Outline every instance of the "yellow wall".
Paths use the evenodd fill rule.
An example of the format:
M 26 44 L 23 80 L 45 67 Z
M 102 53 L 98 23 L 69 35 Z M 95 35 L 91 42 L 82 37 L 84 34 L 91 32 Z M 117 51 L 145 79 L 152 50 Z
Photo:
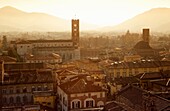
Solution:
M 124 77 L 123 74 L 125 71 L 126 75 L 125 77 L 129 77 L 130 76 L 130 72 L 132 72 L 131 76 L 132 75 L 134 75 L 134 76 L 138 74 L 139 73 L 150 72 L 157 72 L 161 69 L 166 70 L 170 69 L 170 66 L 165 66 L 167 67 L 163 67 L 149 68 L 136 68 L 130 69 L 126 68 L 128 69 L 121 68 L 117 68 L 107 69 L 107 72 L 111 74 L 111 77 L 117 77 L 117 73 L 119 73 L 119 78 L 120 76 Z M 138 73 L 134 73 L 137 71 Z
M 49 106 L 47 107 L 54 108 L 55 106 L 55 101 L 56 97 L 54 96 L 34 96 L 34 104 L 40 104 L 44 106 Z

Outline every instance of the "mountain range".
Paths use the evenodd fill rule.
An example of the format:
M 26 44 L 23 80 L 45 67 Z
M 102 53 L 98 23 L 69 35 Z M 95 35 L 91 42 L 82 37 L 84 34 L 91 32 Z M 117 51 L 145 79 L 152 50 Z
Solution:
M 70 31 L 71 29 L 71 20 L 67 20 L 54 16 L 43 13 L 30 13 L 19 10 L 13 7 L 7 6 L 6 7 L 0 8 L 0 29 L 1 33 L 3 31 L 58 31 L 56 32 Z M 81 27 L 79 27 L 83 30 L 90 30 L 95 29 L 99 26 L 95 25 L 86 23 L 82 23 L 80 20 Z
M 153 31 L 151 32 L 161 32 L 165 33 L 170 32 L 170 8 L 154 8 L 150 10 L 140 14 L 130 19 L 125 21 L 122 23 L 115 26 L 108 26 L 101 29 L 104 31 L 125 31 L 130 30 L 135 32 L 139 32 L 144 28 L 149 28 Z
M 71 20 L 67 20 L 54 16 L 43 13 L 31 13 L 25 12 L 9 6 L 5 6 L 7 7 L 0 8 L 0 32 L 5 31 L 58 31 L 56 32 L 70 31 L 71 29 Z M 101 28 L 99 28 L 99 26 L 91 24 L 81 22 L 81 19 L 80 22 L 80 29 L 83 30 L 93 30 L 95 29 L 99 31 L 109 32 L 112 31 L 124 31 L 128 30 L 132 31 L 137 32 L 141 31 L 142 28 L 150 28 L 152 31 L 157 32 L 169 32 L 170 30 L 170 8 L 155 8 L 140 14 L 128 20 L 127 20 L 120 24 L 115 26 L 108 26 Z

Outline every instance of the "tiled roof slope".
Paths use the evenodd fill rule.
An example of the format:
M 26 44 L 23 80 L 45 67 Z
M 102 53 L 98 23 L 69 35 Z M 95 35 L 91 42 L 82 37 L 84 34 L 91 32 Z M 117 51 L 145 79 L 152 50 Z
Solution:
M 17 61 L 16 58 L 15 58 L 8 56 L 0 56 L 0 61 L 9 62 L 16 62 Z
M 79 77 L 75 79 L 62 84 L 59 86 L 63 91 L 64 89 L 64 92 L 72 94 L 76 93 L 80 93 L 93 92 L 97 92 L 106 91 L 106 90 L 99 86 L 94 85 L 92 81 L 87 81 L 85 77 Z
M 136 87 L 131 85 L 128 85 L 119 92 L 118 91 L 118 96 L 123 96 L 125 98 L 131 103 L 135 106 L 140 106 L 141 108 L 143 107 L 143 103 L 146 98 L 144 98 L 144 95 L 149 95 L 148 97 L 152 98 L 153 101 L 155 105 L 155 109 L 156 107 L 157 111 L 160 111 L 169 106 L 170 106 L 170 101 L 168 100 L 153 94 L 151 94 L 151 93 L 141 89 L 141 88 Z M 148 100 L 149 102 L 149 99 Z
M 113 101 L 109 101 L 111 102 L 106 103 L 104 110 L 105 111 L 125 111 L 125 109 L 115 102 Z
M 135 87 L 131 85 L 127 85 L 127 86 L 123 88 L 119 93 L 118 91 L 118 95 L 120 95 L 126 98 L 127 99 L 134 105 L 142 106 L 142 102 L 143 100 L 142 96 L 144 92 L 143 90 L 137 87 Z
M 165 70 L 167 71 L 159 72 L 153 72 L 141 73 L 136 76 L 138 79 L 143 80 L 148 80 L 157 79 L 170 78 L 170 70 Z
M 27 84 L 38 83 L 42 83 L 47 82 L 45 83 L 52 82 L 53 82 L 52 72 L 51 71 L 39 70 L 24 70 L 20 71 L 13 71 L 6 74 L 4 82 L 4 86 L 6 84 Z
M 142 61 L 138 62 L 115 62 L 109 63 L 111 64 L 106 67 L 108 68 L 153 68 L 166 66 L 170 66 L 170 61 Z
M 138 81 L 137 78 L 133 77 L 124 77 L 120 78 L 115 78 L 113 82 L 117 84 L 117 85 L 121 85 L 120 84 L 124 86 L 128 84 L 139 83 L 139 79 Z

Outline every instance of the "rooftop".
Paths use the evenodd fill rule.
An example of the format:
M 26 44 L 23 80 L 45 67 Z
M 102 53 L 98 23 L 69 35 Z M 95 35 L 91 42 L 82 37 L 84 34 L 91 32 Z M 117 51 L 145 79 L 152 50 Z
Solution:
M 136 79 L 138 78 L 132 77 L 122 77 L 120 78 L 115 78 L 113 82 L 117 84 L 117 85 L 121 85 L 120 84 L 124 86 L 129 84 L 138 83 L 140 82 Z
M 5 71 L 9 71 L 20 70 L 36 69 L 41 69 L 45 68 L 45 64 L 41 63 L 28 63 L 19 62 L 15 63 L 5 63 L 4 66 Z
M 157 72 L 153 72 L 141 73 L 136 76 L 138 79 L 143 80 L 149 80 L 162 79 L 170 78 L 170 70 L 165 70 L 167 71 Z
M 25 40 L 15 41 L 11 41 L 12 44 L 26 44 L 39 43 L 48 43 L 61 42 L 72 42 L 72 40 L 63 40 L 65 39 L 61 40 L 63 39 L 59 40 L 46 40 L 40 39 L 42 40 Z
M 8 56 L 1 56 L 0 54 L 0 61 L 4 61 L 5 63 L 8 62 L 16 62 L 17 61 L 16 58 L 15 58 Z
M 4 83 L 4 85 L 9 84 L 15 85 L 16 84 L 25 84 L 40 83 L 46 83 L 53 82 L 52 71 L 50 70 L 20 70 L 16 71 L 12 71 L 5 74 Z
M 122 96 L 122 97 L 127 99 L 127 101 L 129 101 L 132 105 L 136 107 L 137 106 L 141 108 L 141 110 L 143 106 L 143 102 L 150 102 L 151 104 L 151 100 L 152 100 L 154 104 L 156 109 L 158 110 L 156 111 L 161 111 L 170 105 L 170 101 L 159 96 L 152 94 L 151 93 L 144 90 L 138 87 L 132 86 L 133 85 L 129 85 L 125 87 L 120 91 L 118 92 L 118 96 Z
M 106 110 L 104 111 L 125 111 L 125 109 L 119 105 L 119 104 L 114 101 L 109 101 L 111 102 L 107 102 L 104 109 Z
M 134 47 L 134 49 L 152 49 L 149 44 L 148 42 L 143 41 L 139 41 Z
M 160 85 L 166 87 L 170 87 L 170 78 L 168 79 L 156 81 L 151 82 L 154 84 Z
M 50 60 L 57 59 L 61 59 L 61 56 L 57 54 L 50 54 L 45 56 L 40 55 L 42 56 L 34 55 L 27 55 L 26 58 L 28 60 Z
M 170 66 L 170 61 L 151 61 L 147 60 L 149 61 L 144 60 L 143 61 L 137 62 L 121 62 L 123 61 L 119 62 L 121 61 L 117 62 L 113 62 L 107 63 L 109 64 L 105 67 L 110 68 L 153 68 L 166 66 Z
M 74 79 L 68 82 L 64 83 L 59 86 L 63 91 L 64 89 L 64 92 L 72 94 L 76 93 L 80 93 L 95 92 L 102 92 L 106 91 L 106 90 L 99 86 L 94 85 L 93 82 L 86 79 L 86 75 L 85 77 L 80 76 L 76 79 Z

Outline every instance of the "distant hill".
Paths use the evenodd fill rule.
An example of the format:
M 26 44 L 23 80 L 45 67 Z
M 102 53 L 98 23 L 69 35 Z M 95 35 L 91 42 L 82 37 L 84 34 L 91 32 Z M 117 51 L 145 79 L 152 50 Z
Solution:
M 157 32 L 170 32 L 170 8 L 155 8 L 153 9 L 152 9 L 136 16 L 131 19 L 128 20 L 118 25 L 114 26 L 110 26 L 102 28 L 103 31 L 127 31 L 127 30 L 140 32 L 142 29 L 143 28 L 149 28 L 152 30 L 150 31 Z
M 58 31 L 56 32 L 65 31 L 70 31 L 71 29 L 71 20 L 67 20 L 54 16 L 43 13 L 28 13 L 17 9 L 9 6 L 5 6 L 7 7 L 0 8 L 0 29 L 1 33 L 3 31 Z M 89 30 L 97 28 L 97 26 L 92 24 L 82 23 L 80 19 L 80 29 L 83 30 Z

